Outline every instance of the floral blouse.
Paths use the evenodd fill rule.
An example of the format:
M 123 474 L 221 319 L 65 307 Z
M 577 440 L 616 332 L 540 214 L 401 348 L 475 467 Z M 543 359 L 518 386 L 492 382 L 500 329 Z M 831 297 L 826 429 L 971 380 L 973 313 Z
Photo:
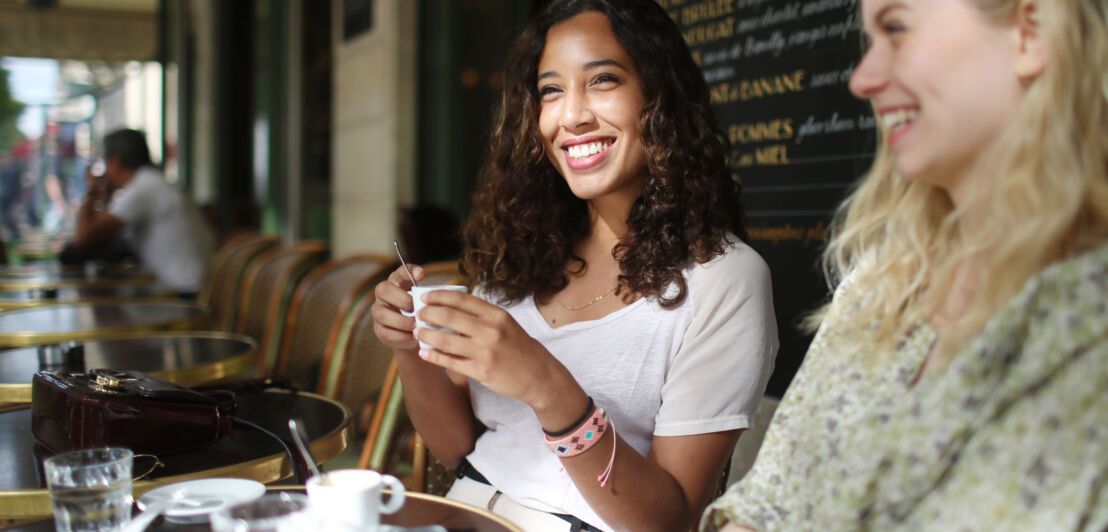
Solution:
M 761 531 L 986 531 L 997 530 L 1108 531 L 1108 245 L 1049 267 L 1031 279 L 948 366 L 912 384 L 937 335 L 927 326 L 916 327 L 889 357 L 876 357 L 847 335 L 839 334 L 836 323 L 849 318 L 855 290 L 840 289 L 824 324 L 775 415 L 753 469 L 707 509 L 700 529 L 713 532 L 729 520 Z

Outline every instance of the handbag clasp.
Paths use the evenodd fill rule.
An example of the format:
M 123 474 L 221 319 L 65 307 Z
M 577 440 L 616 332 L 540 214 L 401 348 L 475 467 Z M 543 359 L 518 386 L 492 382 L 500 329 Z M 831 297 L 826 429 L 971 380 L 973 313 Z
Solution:
M 135 378 L 122 371 L 106 369 L 98 369 L 91 372 L 93 379 L 92 384 L 104 389 L 117 391 L 123 389 L 125 382 L 135 380 Z

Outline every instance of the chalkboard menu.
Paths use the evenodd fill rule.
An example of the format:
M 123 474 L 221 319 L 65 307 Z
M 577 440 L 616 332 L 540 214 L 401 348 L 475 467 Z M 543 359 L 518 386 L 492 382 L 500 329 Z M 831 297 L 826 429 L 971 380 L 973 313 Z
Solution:
M 771 270 L 781 346 L 768 394 L 781 396 L 803 358 L 811 338 L 799 328 L 800 319 L 826 301 L 829 291 L 818 266 L 819 255 L 826 241 L 828 224 L 834 210 L 872 161 L 876 125 L 869 104 L 852 97 L 846 85 L 860 55 L 858 0 L 658 0 L 679 26 L 711 89 L 712 102 L 721 127 L 732 143 L 731 170 L 741 183 L 751 243 L 767 261 Z

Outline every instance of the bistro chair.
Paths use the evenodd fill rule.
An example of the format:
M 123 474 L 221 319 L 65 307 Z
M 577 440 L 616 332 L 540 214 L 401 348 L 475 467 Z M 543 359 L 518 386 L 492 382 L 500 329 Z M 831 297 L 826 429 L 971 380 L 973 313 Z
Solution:
M 392 351 L 379 342 L 374 334 L 371 308 L 375 300 L 374 288 L 381 278 L 368 279 L 354 291 L 359 295 L 349 310 L 341 315 L 332 329 L 316 390 L 320 394 L 340 401 L 347 405 L 355 415 L 356 431 L 359 435 L 365 433 L 375 400 L 385 379 L 392 356 Z
M 298 286 L 291 300 L 276 366 L 268 373 L 290 378 L 295 386 L 306 389 L 317 383 L 326 351 L 340 317 L 346 314 L 361 295 L 359 291 L 371 289 L 373 280 L 383 278 L 395 265 L 394 255 L 378 254 L 364 254 L 327 262 L 313 269 Z
M 245 238 L 231 245 L 223 259 L 214 266 L 212 289 L 207 301 L 212 327 L 221 331 L 231 331 L 234 325 L 245 274 L 250 265 L 264 252 L 279 245 L 281 241 L 277 236 L 255 234 L 256 236 Z
M 373 332 L 372 314 L 365 312 L 358 320 L 351 346 L 356 356 L 377 360 L 377 368 L 384 362 L 388 366 L 382 379 L 358 467 L 381 471 L 387 469 L 389 455 L 399 457 L 405 447 L 412 450 L 412 473 L 404 482 L 412 489 L 429 492 L 426 479 L 438 479 L 446 468 L 431 457 L 422 443 L 422 439 L 405 420 L 402 424 L 401 419 L 406 417 L 403 412 L 403 392 L 395 361 L 390 350 L 379 342 Z M 425 285 L 457 283 L 461 281 L 457 262 L 444 262 L 424 266 L 425 276 L 420 282 Z
M 350 405 L 353 411 L 358 412 L 369 400 L 373 404 L 386 378 L 390 363 L 393 359 L 391 350 L 378 340 L 373 330 L 374 326 L 371 308 L 376 299 L 372 289 L 384 278 L 373 280 L 359 291 L 364 294 L 354 305 L 348 316 L 335 330 L 327 351 L 329 356 L 322 371 L 317 393 L 338 399 Z M 457 263 L 450 262 L 423 266 L 425 274 L 421 284 L 444 284 L 456 282 L 458 277 Z
M 750 427 L 743 432 L 734 450 L 722 484 L 726 487 L 740 480 L 750 469 L 754 462 L 780 400 L 769 396 L 764 396 L 755 415 Z
M 295 290 L 310 270 L 327 260 L 328 248 L 323 242 L 300 242 L 266 251 L 251 265 L 245 276 L 244 286 L 234 331 L 255 339 L 259 346 L 259 373 L 265 373 L 263 368 L 272 368 L 276 362 L 286 319 L 288 308 Z
M 226 259 L 237 246 L 247 241 L 261 237 L 261 233 L 244 231 L 235 233 L 226 238 L 219 246 L 211 258 L 209 266 L 205 274 L 205 280 L 198 295 L 198 303 L 208 308 L 213 293 L 221 289 L 224 280 L 220 274 L 224 272 Z
M 769 425 L 780 400 L 769 396 L 763 396 L 750 427 L 743 431 L 717 482 L 715 497 L 723 496 L 729 486 L 739 481 L 751 468 L 755 460 Z

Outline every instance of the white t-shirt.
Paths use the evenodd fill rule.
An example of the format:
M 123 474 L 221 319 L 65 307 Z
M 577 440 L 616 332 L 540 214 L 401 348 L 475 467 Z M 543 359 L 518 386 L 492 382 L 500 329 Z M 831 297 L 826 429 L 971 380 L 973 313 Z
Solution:
M 108 211 L 124 223 L 126 235 L 145 268 L 155 275 L 159 286 L 181 292 L 193 292 L 198 290 L 207 266 L 214 251 L 214 235 L 197 208 L 183 192 L 166 182 L 158 170 L 148 165 L 136 170 L 132 179 L 114 195 Z
M 749 427 L 771 374 L 778 343 L 769 272 L 765 262 L 752 248 L 736 240 L 723 255 L 685 271 L 688 289 L 686 301 L 674 309 L 664 310 L 654 298 L 642 298 L 599 319 L 550 328 L 531 298 L 505 307 L 518 323 L 564 364 L 583 388 L 610 416 L 619 435 L 645 457 L 655 436 L 694 435 Z M 471 378 L 470 391 L 475 415 L 487 427 L 467 460 L 497 488 L 516 502 L 542 511 L 572 514 L 595 526 L 611 529 L 588 505 L 545 442 L 540 423 L 526 403 L 495 394 Z

